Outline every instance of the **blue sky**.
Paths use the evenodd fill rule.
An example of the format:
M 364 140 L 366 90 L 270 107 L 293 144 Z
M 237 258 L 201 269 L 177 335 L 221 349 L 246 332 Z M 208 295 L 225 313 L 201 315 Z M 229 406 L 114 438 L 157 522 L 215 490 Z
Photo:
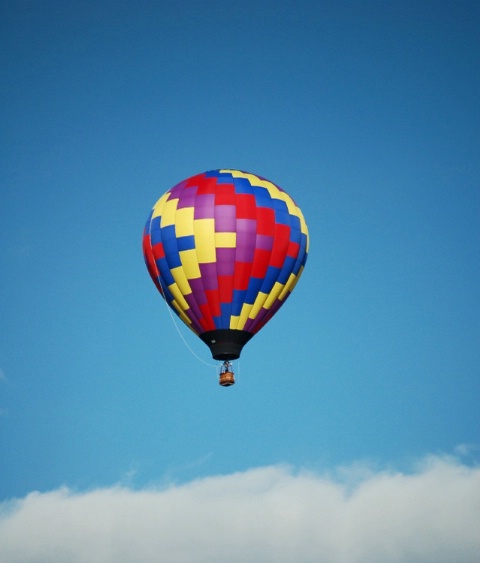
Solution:
M 0 1 L 1 108 L 0 391 L 0 536 L 11 551 L 0 552 L 5 562 L 41 561 L 34 541 L 31 555 L 20 551 L 26 533 L 22 518 L 34 491 L 46 505 L 112 494 L 120 484 L 125 495 L 148 494 L 182 494 L 197 487 L 216 495 L 223 489 L 232 508 L 238 483 L 288 481 L 302 488 L 304 472 L 321 482 L 348 492 L 352 483 L 398 483 L 397 476 L 425 479 L 425 491 L 438 470 L 452 487 L 468 478 L 478 497 L 480 323 L 480 103 L 480 8 L 476 2 L 200 2 L 52 2 Z M 154 203 L 165 191 L 188 176 L 214 168 L 236 168 L 262 175 L 284 188 L 302 208 L 310 229 L 310 252 L 305 272 L 286 306 L 246 347 L 236 368 L 239 383 L 230 389 L 219 388 L 207 347 L 182 326 L 178 328 L 202 363 L 184 345 L 145 269 L 141 249 L 142 228 Z M 329 561 L 389 561 L 376 543 L 350 558 L 333 545 Z M 459 562 L 468 562 L 474 539 L 452 549 Z M 269 500 L 249 490 L 252 513 L 261 511 Z M 442 561 L 433 547 L 415 561 Z M 284 561 L 267 545 L 261 560 Z M 299 556 L 296 561 L 323 561 L 317 552 Z M 167 560 L 188 560 L 174 549 Z M 59 530 L 58 545 L 73 545 Z M 292 534 L 291 546 L 309 542 Z M 443 535 L 458 537 L 453 523 Z M 372 503 L 374 517 L 386 507 Z M 410 561 L 403 545 L 400 561 Z M 448 502 L 466 506 L 454 495 Z M 256 540 L 245 531 L 245 543 Z M 72 522 L 81 515 L 72 508 Z M 256 555 L 243 554 L 245 563 Z

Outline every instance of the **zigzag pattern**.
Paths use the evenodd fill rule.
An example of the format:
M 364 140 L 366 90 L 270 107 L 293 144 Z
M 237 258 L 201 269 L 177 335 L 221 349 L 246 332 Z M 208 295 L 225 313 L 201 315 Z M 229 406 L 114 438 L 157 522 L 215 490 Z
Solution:
M 162 196 L 154 206 L 144 229 L 143 252 L 149 273 L 160 292 L 177 315 L 197 334 L 216 329 L 244 330 L 254 334 L 271 318 L 287 299 L 302 273 L 308 255 L 308 230 L 302 212 L 288 194 L 271 182 L 256 175 L 236 170 L 215 170 L 194 176 L 178 184 Z

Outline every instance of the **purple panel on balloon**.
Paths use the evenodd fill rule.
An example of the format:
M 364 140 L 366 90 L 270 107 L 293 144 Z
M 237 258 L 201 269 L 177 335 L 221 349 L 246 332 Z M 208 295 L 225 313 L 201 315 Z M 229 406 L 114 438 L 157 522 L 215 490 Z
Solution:
M 195 196 L 194 219 L 214 219 L 214 212 L 215 198 L 214 194 L 203 194 Z
M 215 232 L 236 232 L 236 207 L 233 205 L 217 205 L 215 208 L 214 219 L 215 217 Z
M 189 284 L 192 290 L 192 292 L 198 305 L 202 305 L 207 303 L 206 295 L 204 289 L 203 283 L 201 278 L 194 279 L 190 279 Z
M 191 319 L 195 318 L 197 319 L 201 319 L 203 315 L 199 307 L 196 299 L 193 294 L 189 294 L 185 296 L 185 298 L 191 310 L 192 314 L 188 314 Z
M 257 223 L 256 219 L 243 219 L 241 218 L 236 220 L 236 231 L 238 235 L 242 236 L 243 234 L 250 233 L 256 234 L 257 230 Z
M 170 194 L 169 199 L 180 198 L 184 189 L 184 186 L 185 182 L 181 182 L 183 183 L 178 184 L 170 190 Z
M 196 198 L 197 186 L 189 188 L 184 189 L 180 196 L 179 202 L 177 207 L 178 209 L 183 208 L 190 207 L 194 207 Z
M 249 263 L 253 261 L 256 243 L 256 220 L 252 219 L 237 219 L 237 238 L 236 261 Z
M 255 249 L 254 243 L 252 244 L 244 239 L 237 243 L 236 256 L 236 262 L 252 263 L 254 257 Z
M 273 237 L 268 235 L 263 235 L 257 234 L 256 237 L 256 246 L 258 249 L 271 251 L 273 247 Z
M 236 249 L 234 248 L 216 248 L 217 266 L 216 264 L 218 276 L 233 276 L 234 274 L 235 265 Z
M 216 263 L 209 263 L 205 264 L 199 264 L 201 274 L 201 278 L 203 283 L 204 290 L 214 290 L 218 289 L 217 276 L 217 270 Z

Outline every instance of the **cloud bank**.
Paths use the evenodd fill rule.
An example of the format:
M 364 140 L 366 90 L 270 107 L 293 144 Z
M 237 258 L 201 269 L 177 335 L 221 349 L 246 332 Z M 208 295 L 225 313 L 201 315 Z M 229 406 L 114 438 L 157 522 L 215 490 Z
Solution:
M 65 488 L 45 493 L 34 492 L 24 498 L 0 503 L 0 563 L 246 563 L 480 563 L 480 468 L 468 466 L 455 459 L 435 457 L 426 459 L 413 472 L 375 471 L 356 465 L 326 475 L 279 466 L 263 467 L 225 476 L 210 477 L 184 484 L 138 490 L 119 486 L 79 493 Z

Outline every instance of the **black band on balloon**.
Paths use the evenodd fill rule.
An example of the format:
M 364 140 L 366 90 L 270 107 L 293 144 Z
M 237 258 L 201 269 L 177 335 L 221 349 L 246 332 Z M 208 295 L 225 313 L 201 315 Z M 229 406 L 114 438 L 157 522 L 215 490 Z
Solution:
M 253 333 L 241 330 L 223 329 L 217 329 L 219 330 L 208 331 L 201 334 L 198 336 L 209 346 L 213 359 L 224 361 L 239 359 L 243 346 L 253 337 Z

